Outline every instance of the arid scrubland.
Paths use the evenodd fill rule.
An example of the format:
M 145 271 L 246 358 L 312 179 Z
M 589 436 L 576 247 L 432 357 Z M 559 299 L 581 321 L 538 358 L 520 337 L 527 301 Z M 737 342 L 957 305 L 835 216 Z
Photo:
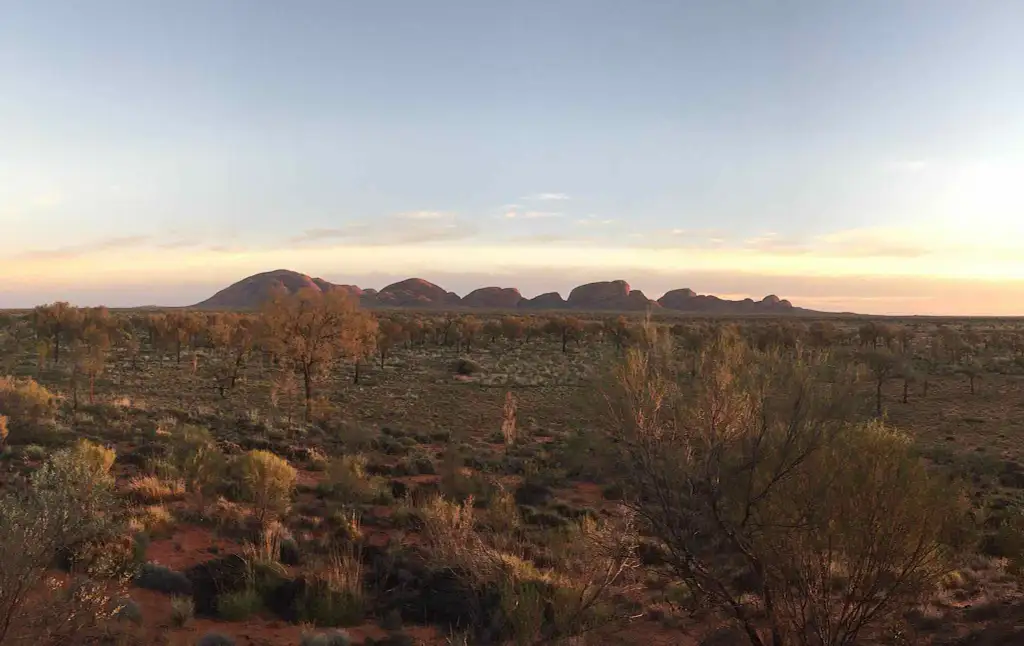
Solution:
M 279 294 L 261 312 L 111 311 L 57 303 L 0 315 L 0 518 L 0 644 L 727 644 L 835 646 L 858 644 L 1012 644 L 1024 639 L 1020 567 L 1024 553 L 1024 323 L 998 320 L 877 320 L 790 318 L 702 318 L 424 311 L 364 311 L 340 292 Z

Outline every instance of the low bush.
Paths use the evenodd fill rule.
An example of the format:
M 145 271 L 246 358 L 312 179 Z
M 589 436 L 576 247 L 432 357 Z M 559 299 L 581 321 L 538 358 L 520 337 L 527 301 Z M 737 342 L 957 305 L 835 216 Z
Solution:
M 358 454 L 354 454 L 335 459 L 330 464 L 326 481 L 321 484 L 320 491 L 346 504 L 360 504 L 370 502 L 379 497 L 388 490 L 384 480 L 378 477 L 372 476 L 367 473 L 367 460 L 365 456 Z
M 481 366 L 473 360 L 465 357 L 462 357 L 453 362 L 451 368 L 454 373 L 464 376 L 470 376 L 479 373 L 481 370 Z
M 152 590 L 172 595 L 188 596 L 192 594 L 193 588 L 189 579 L 182 573 L 153 562 L 144 563 L 135 577 L 135 586 L 145 589 Z
M 284 514 L 290 505 L 292 495 L 297 477 L 297 471 L 284 459 L 268 451 L 254 450 L 239 456 L 235 463 L 236 475 L 244 498 L 253 504 L 256 517 L 261 523 L 270 518 Z
M 52 428 L 57 411 L 57 396 L 31 378 L 19 379 L 9 377 L 0 377 L 0 415 L 7 417 L 7 425 L 12 443 L 26 443 L 38 440 Z
M 118 600 L 118 608 L 115 614 L 116 618 L 136 624 L 141 624 L 144 618 L 141 606 L 136 602 L 129 598 Z
M 343 630 L 335 630 L 329 632 L 321 633 L 307 634 L 303 635 L 300 642 L 300 646 L 349 646 L 353 643 L 348 633 Z
M 197 642 L 197 646 L 234 646 L 235 642 L 231 637 L 218 633 L 211 632 L 206 634 Z

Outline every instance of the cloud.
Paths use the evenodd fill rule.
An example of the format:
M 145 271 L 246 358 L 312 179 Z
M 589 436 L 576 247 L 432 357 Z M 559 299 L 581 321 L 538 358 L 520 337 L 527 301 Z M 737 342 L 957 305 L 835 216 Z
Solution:
M 88 243 L 66 246 L 49 249 L 32 250 L 19 254 L 19 258 L 35 260 L 63 260 L 75 258 L 99 252 L 129 249 L 141 246 L 151 241 L 151 236 L 142 235 L 104 238 Z
M 179 240 L 173 240 L 165 242 L 156 243 L 157 248 L 171 250 L 176 249 L 180 249 L 199 246 L 200 242 L 196 240 L 183 239 Z
M 593 215 L 589 215 L 585 217 L 575 220 L 575 224 L 582 226 L 604 226 L 611 225 L 617 221 L 613 219 L 600 219 Z
M 371 246 L 394 245 L 463 240 L 475 236 L 479 229 L 474 223 L 460 219 L 456 214 L 436 211 L 417 211 L 400 213 L 389 216 L 358 221 L 331 228 L 311 228 L 290 239 L 290 243 L 302 246 L 319 246 L 341 242 Z
M 521 199 L 525 201 L 562 201 L 571 199 L 568 194 L 560 192 L 543 192 L 522 197 Z
M 518 236 L 512 239 L 513 242 L 520 243 L 545 243 L 568 242 L 572 240 L 569 236 L 558 234 L 534 234 L 532 235 Z
M 509 210 L 504 213 L 503 217 L 507 219 L 532 219 L 555 218 L 561 217 L 564 215 L 560 212 L 529 210 L 523 211 L 513 210 Z
M 417 220 L 433 220 L 450 219 L 455 217 L 453 213 L 438 211 L 422 210 L 424 211 L 417 211 L 398 213 L 395 217 L 400 219 Z

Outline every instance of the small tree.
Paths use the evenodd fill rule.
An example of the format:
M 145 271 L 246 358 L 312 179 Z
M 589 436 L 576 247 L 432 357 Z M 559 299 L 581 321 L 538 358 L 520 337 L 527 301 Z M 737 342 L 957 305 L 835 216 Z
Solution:
M 969 384 L 971 396 L 976 394 L 976 381 L 984 376 L 984 371 L 981 365 L 976 360 L 969 360 L 957 366 L 954 371 L 967 377 Z
M 876 416 L 881 417 L 883 413 L 882 400 L 883 394 L 882 390 L 885 382 L 901 373 L 903 364 L 899 357 L 884 349 L 866 350 L 859 353 L 860 359 L 867 368 L 872 376 L 876 387 Z
M 471 352 L 473 343 L 483 328 L 483 325 L 480 320 L 473 316 L 466 316 L 459 321 L 459 336 L 466 352 Z
M 49 339 L 52 344 L 54 362 L 59 364 L 62 341 L 67 342 L 73 335 L 81 319 L 80 311 L 66 302 L 55 302 L 49 305 L 37 306 L 33 313 L 33 326 L 38 336 L 43 339 Z
M 380 366 L 383 371 L 386 360 L 392 349 L 408 339 L 408 334 L 400 322 L 393 319 L 385 319 L 378 322 L 378 334 L 376 344 L 380 360 Z
M 244 497 L 253 504 L 257 519 L 262 523 L 285 513 L 289 507 L 298 472 L 284 459 L 268 451 L 254 450 L 239 457 L 237 467 Z
M 564 317 L 560 316 L 550 319 L 545 325 L 545 331 L 556 336 L 561 341 L 561 349 L 563 353 L 567 353 L 567 345 L 570 340 L 574 340 L 578 342 L 579 337 L 583 330 L 583 324 L 577 317 Z
M 525 324 L 522 318 L 513 316 L 505 316 L 500 320 L 501 334 L 510 341 L 517 341 L 523 338 L 526 328 Z
M 855 379 L 826 356 L 799 351 L 762 353 L 721 335 L 703 351 L 697 380 L 681 378 L 670 346 L 664 342 L 650 350 L 631 349 L 608 397 L 618 426 L 612 434 L 618 448 L 616 481 L 624 483 L 626 499 L 661 545 L 671 572 L 693 592 L 696 599 L 729 615 L 754 646 L 812 643 L 828 646 L 852 646 L 867 628 L 895 616 L 915 603 L 950 568 L 943 533 L 954 525 L 949 493 L 914 454 L 907 437 L 879 424 L 850 424 Z
M 304 392 L 306 419 L 310 419 L 315 386 L 321 377 L 336 360 L 345 354 L 363 356 L 368 338 L 366 317 L 346 292 L 338 290 L 325 293 L 311 288 L 305 288 L 294 294 L 278 294 L 265 306 L 264 317 L 267 332 L 265 342 L 287 367 L 301 375 Z
M 346 329 L 343 345 L 345 352 L 354 359 L 354 369 L 353 384 L 360 384 L 360 367 L 363 359 L 372 356 L 376 349 L 379 336 L 378 323 L 373 317 L 366 315 L 356 317 L 352 322 L 352 325 Z

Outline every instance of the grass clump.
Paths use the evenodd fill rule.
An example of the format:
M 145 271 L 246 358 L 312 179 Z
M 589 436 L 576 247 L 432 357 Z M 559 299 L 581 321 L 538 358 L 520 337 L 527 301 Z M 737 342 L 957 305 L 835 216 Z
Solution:
M 186 626 L 194 618 L 195 608 L 192 598 L 184 596 L 174 596 L 171 600 L 171 619 L 172 625 L 176 628 L 180 628 Z
M 246 620 L 252 615 L 260 611 L 262 607 L 261 594 L 254 588 L 248 587 L 240 590 L 223 594 L 217 600 L 217 612 L 220 617 L 228 621 L 238 622 Z
M 212 632 L 206 634 L 197 642 L 197 646 L 234 646 L 235 642 L 232 638 L 220 633 Z
M 166 481 L 154 475 L 140 476 L 132 479 L 127 488 L 127 493 L 132 500 L 143 504 L 156 504 L 180 497 L 184 492 L 184 486 L 182 482 L 176 480 Z
M 352 549 L 342 551 L 335 549 L 322 567 L 317 569 L 313 575 L 305 580 L 305 589 L 296 602 L 296 615 L 300 621 L 310 623 L 319 627 L 333 627 L 357 625 L 365 618 L 367 602 L 363 584 L 363 567 L 358 553 Z

